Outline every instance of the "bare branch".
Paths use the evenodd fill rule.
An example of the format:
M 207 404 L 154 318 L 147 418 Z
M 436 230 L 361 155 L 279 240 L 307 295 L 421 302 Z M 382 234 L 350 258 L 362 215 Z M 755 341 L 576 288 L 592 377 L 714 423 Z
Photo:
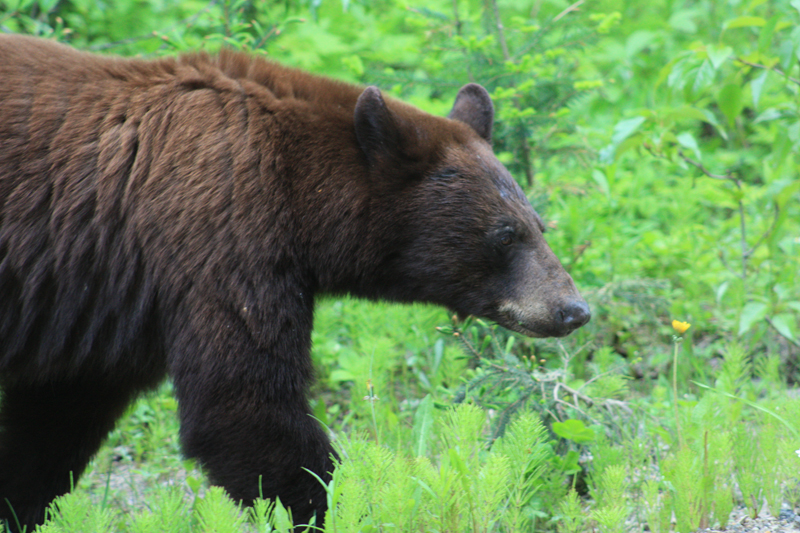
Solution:
M 796 84 L 800 85 L 800 80 L 797 79 L 790 76 L 781 70 L 774 67 L 769 67 L 765 65 L 760 64 L 751 62 L 745 60 L 740 57 L 737 57 L 736 60 L 744 64 L 752 67 L 766 70 L 770 70 L 784 77 L 788 80 Z
M 740 221 L 740 243 L 742 259 L 742 272 L 741 274 L 743 282 L 743 286 L 747 275 L 747 261 L 749 257 L 746 239 L 746 220 L 744 210 L 744 204 L 740 197 L 738 201 L 738 206 Z M 740 181 L 736 180 L 735 182 L 737 187 L 741 189 Z
M 577 10 L 583 4 L 585 0 L 579 0 L 565 9 L 553 18 L 553 23 L 559 20 L 565 16 L 569 13 Z
M 454 24 L 456 33 L 460 38 L 462 35 L 462 26 L 463 24 L 460 18 L 458 8 L 458 0 L 453 0 L 453 10 Z M 461 50 L 464 55 L 468 78 L 469 78 L 470 82 L 476 82 L 471 68 L 471 63 L 468 51 L 466 48 L 462 46 Z
M 746 256 L 747 254 L 748 259 L 755 251 L 766 239 L 776 228 L 780 213 L 780 206 L 776 202 L 774 205 L 774 217 L 771 225 L 768 230 L 765 231 L 754 245 L 748 250 Z
M 530 188 L 534 183 L 534 172 L 532 163 L 531 150 L 524 124 L 520 121 L 519 130 L 520 144 L 522 161 L 526 177 L 527 184 Z M 497 3 L 497 0 L 485 0 L 485 3 L 487 11 L 491 9 L 491 16 L 493 16 L 499 43 L 501 48 L 504 61 L 510 62 L 511 58 L 506 40 L 501 17 Z M 514 104 L 517 109 L 521 109 L 519 98 L 514 98 Z M 513 82 L 509 85 L 515 86 Z
M 487 0 L 487 3 L 491 6 L 499 40 L 503 54 L 504 61 L 510 61 L 510 56 L 504 33 L 504 29 L 496 0 Z
M 723 266 L 733 275 L 741 279 L 741 273 L 737 272 L 734 268 L 730 266 L 721 248 L 718 252 L 718 257 Z
M 738 180 L 729 173 L 724 175 L 716 174 L 709 171 L 705 166 L 698 162 L 690 158 L 684 154 L 682 150 L 678 150 L 678 155 L 685 161 L 691 165 L 695 167 L 708 177 L 719 180 L 724 180 L 733 181 L 737 182 L 738 187 Z

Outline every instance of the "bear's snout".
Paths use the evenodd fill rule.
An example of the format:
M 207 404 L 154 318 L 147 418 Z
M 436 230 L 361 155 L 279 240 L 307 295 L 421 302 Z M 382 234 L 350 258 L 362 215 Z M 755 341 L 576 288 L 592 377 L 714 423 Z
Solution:
M 582 300 L 577 300 L 569 302 L 559 310 L 559 317 L 561 321 L 561 327 L 567 334 L 589 322 L 591 316 L 591 312 L 586 302 Z
M 527 336 L 538 337 L 564 337 L 589 322 L 591 315 L 590 307 L 576 291 L 563 299 L 557 298 L 542 299 L 540 294 L 532 294 L 522 302 L 512 300 L 503 302 L 498 308 L 497 315 L 491 317 L 501 325 Z

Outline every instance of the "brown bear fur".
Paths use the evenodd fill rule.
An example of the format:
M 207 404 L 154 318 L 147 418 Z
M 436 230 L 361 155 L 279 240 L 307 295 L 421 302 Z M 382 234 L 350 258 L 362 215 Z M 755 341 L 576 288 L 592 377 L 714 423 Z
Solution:
M 589 310 L 542 237 L 543 225 L 517 185 L 491 152 L 492 103 L 483 87 L 472 84 L 461 89 L 449 118 L 434 117 L 397 101 L 384 99 L 375 87 L 364 89 L 315 76 L 231 51 L 148 61 L 101 57 L 42 40 L 4 35 L 0 37 L 0 383 L 0 517 L 15 525 L 7 498 L 22 525 L 40 524 L 49 501 L 68 490 L 130 401 L 170 375 L 179 403 L 182 442 L 186 455 L 198 458 L 212 481 L 246 504 L 262 493 L 290 505 L 298 523 L 325 512 L 325 490 L 304 468 L 328 480 L 333 467 L 329 440 L 309 414 L 306 393 L 311 379 L 310 342 L 315 297 L 322 292 L 406 302 L 423 301 L 444 305 L 460 313 L 484 316 L 527 335 L 564 335 L 589 320 Z

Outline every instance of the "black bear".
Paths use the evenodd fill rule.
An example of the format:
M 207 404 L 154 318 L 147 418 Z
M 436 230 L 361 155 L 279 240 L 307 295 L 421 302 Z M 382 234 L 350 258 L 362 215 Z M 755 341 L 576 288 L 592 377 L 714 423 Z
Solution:
M 304 468 L 330 480 L 333 448 L 309 412 L 306 395 L 311 378 L 310 345 L 315 296 L 323 292 L 402 302 L 434 302 L 461 314 L 485 317 L 515 331 L 531 336 L 563 336 L 589 321 L 589 309 L 542 236 L 543 223 L 490 147 L 494 110 L 487 90 L 473 83 L 460 89 L 448 118 L 435 117 L 382 95 L 376 87 L 362 89 L 230 51 L 148 61 L 97 56 L 29 37 L 2 35 L 0 39 L 0 504 L 0 518 L 30 526 L 41 522 L 50 500 L 69 489 L 71 476 L 78 477 L 122 412 L 135 397 L 170 376 L 178 399 L 183 450 L 200 461 L 212 482 L 247 504 L 260 494 L 281 498 L 299 523 L 325 515 L 325 490 Z

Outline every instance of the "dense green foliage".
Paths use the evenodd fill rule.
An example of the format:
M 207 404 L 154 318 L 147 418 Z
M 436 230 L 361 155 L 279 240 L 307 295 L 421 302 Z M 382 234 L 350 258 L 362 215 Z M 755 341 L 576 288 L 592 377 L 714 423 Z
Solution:
M 516 1 L 478 0 L 196 1 L 0 0 L 0 30 L 50 36 L 88 50 L 149 57 L 195 49 L 241 48 L 315 72 L 358 83 L 373 84 L 434 114 L 447 113 L 458 87 L 471 80 L 487 86 L 497 106 L 495 149 L 547 221 L 547 239 L 593 307 L 593 322 L 565 340 L 535 340 L 519 337 L 477 320 L 454 324 L 443 309 L 341 300 L 319 302 L 315 317 L 314 354 L 320 376 L 313 400 L 315 415 L 331 429 L 344 458 L 329 489 L 332 508 L 326 531 L 477 531 L 582 530 L 622 531 L 627 521 L 668 532 L 673 511 L 681 533 L 716 523 L 724 526 L 734 505 L 777 514 L 782 501 L 797 505 L 800 404 L 786 391 L 797 382 L 800 347 L 800 4 L 797 0 L 681 0 Z M 192 462 L 180 462 L 175 405 L 166 387 L 136 404 L 114 432 L 74 494 L 63 499 L 45 531 L 283 531 L 288 523 L 283 508 L 261 502 L 249 516 L 205 483 Z M 691 329 L 673 338 L 672 319 L 690 321 Z

